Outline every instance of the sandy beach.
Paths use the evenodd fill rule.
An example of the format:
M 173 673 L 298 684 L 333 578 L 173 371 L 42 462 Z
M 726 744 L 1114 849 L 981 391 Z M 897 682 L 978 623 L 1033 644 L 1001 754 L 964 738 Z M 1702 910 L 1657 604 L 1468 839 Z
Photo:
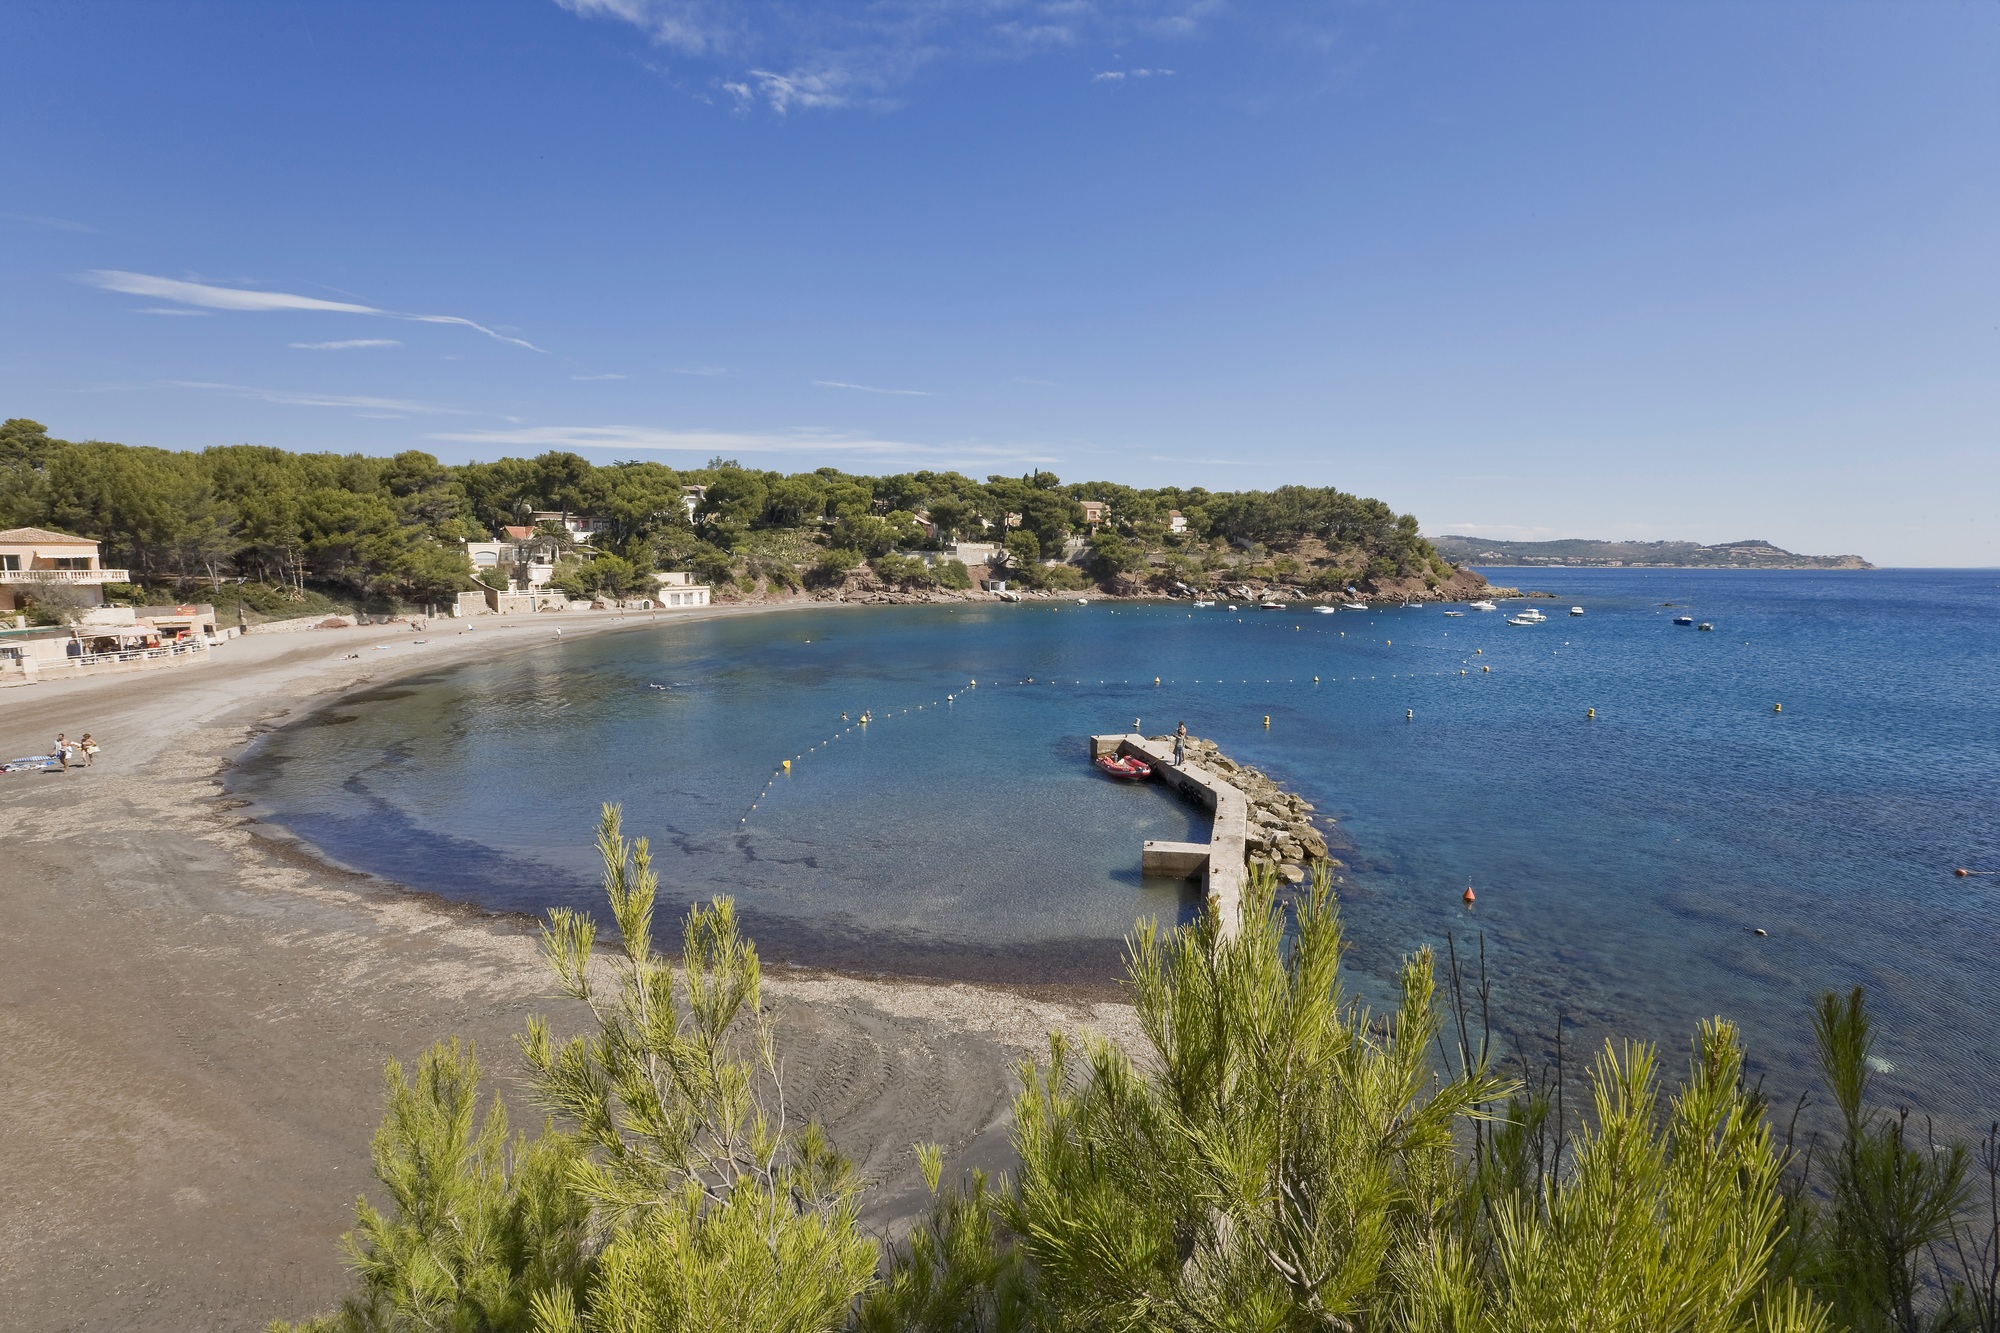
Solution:
M 1 776 L 0 1097 L 8 1133 L 0 1154 L 0 1323 L 15 1329 L 248 1329 L 327 1308 L 349 1285 L 335 1245 L 369 1176 L 368 1139 L 380 1117 L 382 1068 L 452 1034 L 470 1038 L 519 1127 L 540 1122 L 519 1088 L 512 1038 L 532 1011 L 576 1021 L 548 992 L 531 927 L 338 870 L 261 830 L 222 789 L 221 774 L 253 736 L 349 689 L 483 655 L 547 648 L 555 628 L 548 617 L 484 618 L 470 634 L 448 620 L 421 636 L 400 625 L 244 637 L 180 668 L 0 690 L 0 753 L 46 753 L 55 734 L 93 732 L 105 749 L 91 769 Z M 872 1180 L 868 1222 L 888 1231 L 922 1199 L 909 1144 L 940 1141 L 950 1163 L 1003 1163 L 1014 1062 L 1045 1050 L 1048 1029 L 1092 1027 L 1124 1040 L 1133 1034 L 1130 1008 L 1101 998 L 786 970 L 769 974 L 765 1002 L 779 1008 L 791 1100 L 818 1118 Z M 563 637 L 645 628 L 644 614 L 563 617 Z M 725 607 L 674 615 L 676 621 L 778 609 Z

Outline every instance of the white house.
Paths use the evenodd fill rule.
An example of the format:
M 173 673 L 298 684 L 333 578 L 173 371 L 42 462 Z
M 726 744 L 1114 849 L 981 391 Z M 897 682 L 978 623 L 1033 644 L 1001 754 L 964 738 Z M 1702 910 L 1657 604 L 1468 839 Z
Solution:
M 686 571 L 656 573 L 657 590 L 654 598 L 661 607 L 670 608 L 705 606 L 710 604 L 711 586 L 694 582 L 694 576 Z

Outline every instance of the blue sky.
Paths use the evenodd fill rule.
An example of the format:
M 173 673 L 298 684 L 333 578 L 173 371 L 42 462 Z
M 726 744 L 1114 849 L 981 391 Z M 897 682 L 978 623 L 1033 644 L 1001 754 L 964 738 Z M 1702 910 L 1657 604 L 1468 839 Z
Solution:
M 59 434 L 183 448 L 247 441 L 304 449 L 429 450 L 449 460 L 575 447 L 590 456 L 889 471 L 923 466 L 1233 488 L 1308 481 L 1379 495 L 1436 533 L 1768 540 L 1902 564 L 2000 564 L 2000 5 L 1989 3 L 1228 3 L 1223 0 L 755 0 L 489 0 L 485 3 L 16 3 L 0 9 L 10 86 L 0 111 L 0 415 L 31 415 Z

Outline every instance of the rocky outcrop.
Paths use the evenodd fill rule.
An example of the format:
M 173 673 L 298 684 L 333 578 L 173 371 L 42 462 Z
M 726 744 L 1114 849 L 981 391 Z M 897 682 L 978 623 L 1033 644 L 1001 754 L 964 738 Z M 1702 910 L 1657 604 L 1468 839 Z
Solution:
M 1322 860 L 1336 869 L 1343 863 L 1330 856 L 1327 838 L 1315 825 L 1315 807 L 1296 794 L 1284 791 L 1278 784 L 1255 768 L 1237 764 L 1222 753 L 1214 741 L 1190 738 L 1188 749 L 1190 762 L 1221 777 L 1244 795 L 1249 810 L 1246 831 L 1246 862 L 1253 867 L 1272 867 L 1288 884 L 1304 882 L 1311 864 Z M 1171 746 L 1171 735 L 1149 738 Z

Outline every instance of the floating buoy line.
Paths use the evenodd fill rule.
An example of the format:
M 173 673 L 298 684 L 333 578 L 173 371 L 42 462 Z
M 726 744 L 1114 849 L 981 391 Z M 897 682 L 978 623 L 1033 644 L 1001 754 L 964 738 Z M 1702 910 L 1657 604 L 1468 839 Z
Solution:
M 739 828 L 746 828 L 750 817 L 784 780 L 797 774 L 807 757 L 817 754 L 853 733 L 896 717 L 950 708 L 981 686 L 976 676 L 959 688 L 927 701 L 884 709 L 847 710 L 839 714 L 842 726 L 796 752 L 790 759 L 780 758 L 762 788 L 739 817 Z M 1277 678 L 1194 679 L 1191 683 L 1177 678 L 1153 677 L 1150 684 L 1145 680 L 1101 678 L 1093 683 L 1080 678 L 1055 679 L 1024 674 L 1012 680 L 989 678 L 986 688 L 1018 688 L 1161 689 L 1195 685 L 1211 687 L 1285 686 L 1311 688 L 1343 684 L 1336 675 L 1323 681 L 1321 676 Z M 1406 681 L 1454 679 L 1468 675 L 1462 668 L 1454 678 L 1444 670 L 1397 672 L 1349 677 L 1349 684 L 1384 680 Z M 1273 727 L 1271 714 L 1261 718 L 1263 730 Z M 1414 719 L 1414 710 L 1406 709 L 1405 721 Z

